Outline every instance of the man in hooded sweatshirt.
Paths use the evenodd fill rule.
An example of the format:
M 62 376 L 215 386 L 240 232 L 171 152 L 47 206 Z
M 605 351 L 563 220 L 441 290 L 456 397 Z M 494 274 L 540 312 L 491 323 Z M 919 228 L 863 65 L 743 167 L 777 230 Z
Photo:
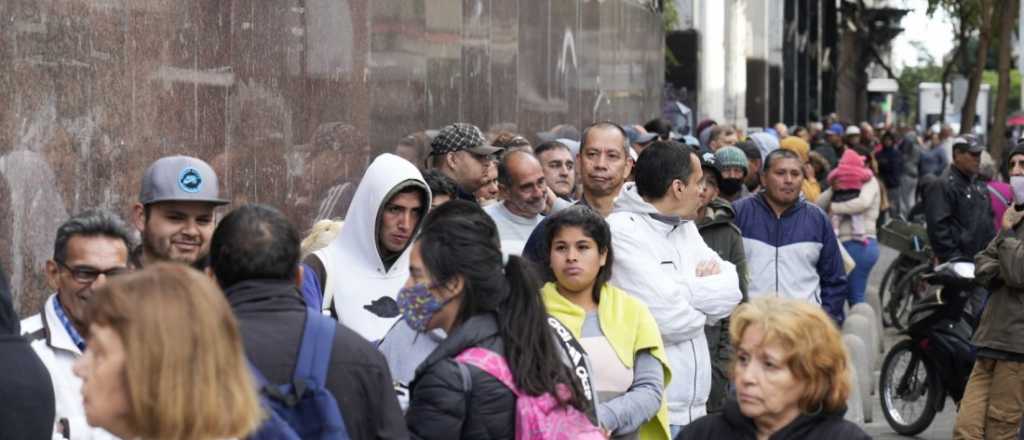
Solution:
M 694 220 L 699 209 L 703 175 L 698 157 L 688 147 L 672 141 L 654 143 L 641 154 L 636 165 L 636 183 L 626 183 L 607 220 L 612 233 L 612 248 L 616 257 L 610 282 L 646 303 L 658 324 L 668 355 L 674 379 L 667 389 L 669 421 L 674 435 L 685 425 L 705 414 L 711 383 L 711 363 L 704 327 L 728 316 L 742 298 L 735 266 L 724 260 L 702 240 Z
M 395 297 L 408 276 L 409 245 L 419 227 L 420 221 L 430 205 L 430 191 L 420 172 L 413 164 L 398 156 L 387 153 L 377 157 L 368 168 L 361 181 L 345 218 L 345 226 L 339 234 L 327 247 L 307 256 L 303 262 L 304 273 L 301 291 L 308 306 L 333 317 L 370 341 L 379 341 L 400 316 Z

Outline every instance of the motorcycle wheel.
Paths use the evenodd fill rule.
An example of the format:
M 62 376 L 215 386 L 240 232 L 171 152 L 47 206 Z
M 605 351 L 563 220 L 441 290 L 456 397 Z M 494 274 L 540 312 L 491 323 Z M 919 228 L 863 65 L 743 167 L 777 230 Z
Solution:
M 914 343 L 910 340 L 904 340 L 891 347 L 882 364 L 879 381 L 879 395 L 882 411 L 889 425 L 896 433 L 906 436 L 916 435 L 928 428 L 934 419 L 939 399 L 943 399 L 941 386 L 933 369 L 929 367 L 927 359 L 914 349 Z
M 892 326 L 901 331 L 908 328 L 910 312 L 915 303 L 927 292 L 928 284 L 922 278 L 931 268 L 930 264 L 925 263 L 914 267 L 906 272 L 899 281 L 892 292 L 890 303 L 884 307 L 888 313 L 890 322 Z

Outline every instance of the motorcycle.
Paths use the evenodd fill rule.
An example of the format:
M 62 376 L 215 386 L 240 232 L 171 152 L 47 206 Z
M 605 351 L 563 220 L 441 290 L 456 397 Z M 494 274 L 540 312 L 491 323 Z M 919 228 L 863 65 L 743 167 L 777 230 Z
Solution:
M 922 279 L 930 285 L 936 287 L 934 296 L 927 296 L 913 306 L 909 312 L 907 328 L 901 333 L 907 337 L 895 344 L 887 353 L 882 364 L 879 381 L 879 396 L 884 416 L 892 429 L 900 435 L 915 435 L 928 428 L 937 413 L 942 411 L 948 395 L 958 404 L 962 397 L 974 363 L 975 353 L 970 340 L 977 325 L 976 318 L 964 310 L 970 296 L 978 293 L 978 288 L 974 281 L 974 264 L 969 262 L 949 262 L 937 266 L 929 273 L 922 275 Z
M 878 290 L 883 326 L 902 330 L 906 329 L 910 309 L 927 288 L 927 284 L 922 281 L 921 276 L 932 270 L 931 263 L 933 256 L 929 245 L 925 221 L 918 216 L 909 221 L 898 217 L 890 220 L 878 228 L 878 242 L 897 251 L 899 255 L 884 273 Z

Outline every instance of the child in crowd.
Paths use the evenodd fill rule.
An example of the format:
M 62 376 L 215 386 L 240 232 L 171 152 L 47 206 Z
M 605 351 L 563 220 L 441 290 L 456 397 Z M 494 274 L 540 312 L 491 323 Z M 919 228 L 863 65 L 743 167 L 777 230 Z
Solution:
M 865 158 L 851 148 L 846 148 L 841 157 L 835 169 L 828 174 L 827 181 L 833 192 L 831 202 L 842 202 L 854 199 L 860 195 L 860 191 L 864 184 L 874 177 L 873 172 L 865 166 Z M 866 240 L 864 220 L 863 215 L 858 214 L 850 215 L 831 214 L 831 220 L 837 235 L 840 224 L 845 217 L 849 217 L 855 237 L 862 242 Z

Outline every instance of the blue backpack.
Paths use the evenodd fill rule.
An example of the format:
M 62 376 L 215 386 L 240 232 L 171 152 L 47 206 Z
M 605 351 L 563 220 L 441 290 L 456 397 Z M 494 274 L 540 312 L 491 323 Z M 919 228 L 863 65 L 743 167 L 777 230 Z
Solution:
M 318 313 L 307 310 L 305 323 L 299 350 L 299 354 L 291 383 L 276 385 L 271 383 L 250 363 L 250 369 L 259 389 L 262 405 L 269 416 L 257 431 L 248 438 L 255 440 L 350 440 L 344 420 L 335 398 L 324 386 L 331 355 L 336 327 L 335 321 Z

